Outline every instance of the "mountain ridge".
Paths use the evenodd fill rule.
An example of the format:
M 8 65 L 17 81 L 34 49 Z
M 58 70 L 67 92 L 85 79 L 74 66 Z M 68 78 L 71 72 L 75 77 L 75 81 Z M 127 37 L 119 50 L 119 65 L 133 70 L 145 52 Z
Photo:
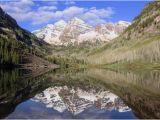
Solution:
M 103 42 L 109 41 L 118 36 L 124 29 L 130 25 L 130 23 L 126 21 L 120 21 L 116 23 L 101 24 L 101 25 L 94 27 L 89 25 L 82 20 L 76 17 L 75 17 L 70 20 L 71 21 L 66 22 L 62 20 L 59 21 L 53 24 L 49 24 L 42 28 L 43 29 L 36 30 L 31 33 L 33 33 L 38 37 L 50 44 L 59 45 L 63 45 L 67 46 L 69 44 L 80 44 L 87 41 L 91 43 L 94 43 L 98 41 Z M 57 23 L 61 23 L 57 26 L 61 25 L 61 29 L 59 30 L 56 29 L 56 27 Z M 50 29 L 49 30 L 47 26 L 49 26 Z M 116 30 L 117 28 L 117 32 Z

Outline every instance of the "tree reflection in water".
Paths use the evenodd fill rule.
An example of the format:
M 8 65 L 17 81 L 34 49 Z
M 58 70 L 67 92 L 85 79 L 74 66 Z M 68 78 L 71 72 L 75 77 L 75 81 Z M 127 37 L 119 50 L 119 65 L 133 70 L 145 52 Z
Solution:
M 94 69 L 86 70 L 82 70 L 74 71 L 76 70 L 64 71 L 59 69 L 48 72 L 45 74 L 32 77 L 33 73 L 30 77 L 26 77 L 30 71 L 22 70 L 14 70 L 8 71 L 1 70 L 0 73 L 0 118 L 18 118 L 17 115 L 18 105 L 22 106 L 26 104 L 26 100 L 28 101 L 27 106 L 33 107 L 33 101 L 35 105 L 37 103 L 45 104 L 45 108 L 39 109 L 42 112 L 46 112 L 51 108 L 59 112 L 59 114 L 63 112 L 67 115 L 66 111 L 70 112 L 72 115 L 66 118 L 73 118 L 72 114 L 78 118 L 81 118 L 84 114 L 85 118 L 90 118 L 90 111 L 95 117 L 93 118 L 108 118 L 106 117 L 114 118 L 117 116 L 121 118 L 160 118 L 160 95 L 158 91 L 160 90 L 160 75 L 159 71 L 152 71 L 130 72 L 124 72 Z M 49 118 L 49 114 L 51 111 L 47 112 L 48 117 L 43 115 L 38 117 L 37 112 L 33 111 L 29 113 L 22 113 L 29 117 L 30 119 L 29 115 L 34 115 L 34 118 Z M 123 113 L 130 113 L 132 112 L 136 115 L 129 116 L 128 114 L 124 114 L 124 116 L 118 116 L 118 112 Z M 25 107 L 21 107 L 21 111 L 23 111 Z M 37 108 L 41 106 L 40 104 L 37 106 Z M 54 116 L 50 116 L 51 119 Z M 31 99 L 31 103 L 29 102 Z M 83 111 L 85 111 L 85 115 Z

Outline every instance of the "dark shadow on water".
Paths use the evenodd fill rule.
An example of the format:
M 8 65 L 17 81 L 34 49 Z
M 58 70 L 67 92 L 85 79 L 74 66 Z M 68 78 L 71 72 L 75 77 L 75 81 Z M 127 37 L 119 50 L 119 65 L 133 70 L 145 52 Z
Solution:
M 31 76 L 27 77 L 25 75 L 29 73 L 32 74 L 32 73 L 30 70 L 18 69 L 7 70 L 3 69 L 4 70 L 0 70 L 0 118 L 4 118 L 14 111 L 14 110 L 18 104 L 29 99 L 30 98 L 34 97 L 34 95 L 42 91 L 48 87 L 48 82 L 49 84 L 47 77 L 43 75 L 39 75 L 35 77 L 32 78 Z

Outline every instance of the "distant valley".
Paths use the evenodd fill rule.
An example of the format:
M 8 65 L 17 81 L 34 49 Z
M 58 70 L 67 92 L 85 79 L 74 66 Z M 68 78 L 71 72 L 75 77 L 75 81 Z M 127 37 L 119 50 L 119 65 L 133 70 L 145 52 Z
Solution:
M 84 21 L 76 17 L 66 22 L 67 21 L 62 20 L 58 21 L 53 24 L 49 24 L 42 28 L 43 29 L 36 30 L 31 33 L 19 27 L 15 20 L 1 9 L 0 12 L 0 16 L 1 20 L 0 24 L 1 38 L 1 51 L 4 51 L 0 53 L 1 60 L 1 64 L 16 64 L 20 63 L 20 58 L 25 54 L 35 55 L 44 59 L 52 63 L 57 64 L 64 67 L 76 67 L 89 65 L 90 66 L 99 66 L 105 68 L 118 66 L 118 64 L 122 64 L 121 68 L 129 67 L 133 65 L 132 69 L 137 68 L 150 68 L 155 69 L 159 65 L 160 56 L 159 58 L 160 48 L 159 50 L 160 41 L 159 43 L 160 37 L 159 35 L 160 31 L 160 12 L 159 8 L 160 6 L 160 2 L 155 1 L 149 3 L 144 9 L 131 23 L 124 21 L 120 21 L 115 23 L 111 23 L 101 24 L 94 27 L 88 24 Z M 13 53 L 8 52 L 13 50 Z M 105 66 L 110 64 L 112 66 Z

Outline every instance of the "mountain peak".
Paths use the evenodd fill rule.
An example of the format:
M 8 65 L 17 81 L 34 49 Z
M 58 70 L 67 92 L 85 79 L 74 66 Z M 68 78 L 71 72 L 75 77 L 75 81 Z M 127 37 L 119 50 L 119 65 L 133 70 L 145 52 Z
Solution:
M 83 20 L 76 17 L 72 18 L 69 22 L 72 24 L 77 23 L 85 23 Z
M 123 21 L 121 20 L 116 23 L 119 25 L 127 25 L 127 26 L 131 24 L 131 23 L 127 21 Z
M 57 26 L 62 25 L 66 25 L 67 24 L 64 20 L 60 20 L 56 22 L 53 24 Z
M 49 27 L 49 28 L 54 26 L 52 25 L 54 24 L 48 24 L 44 27 Z
M 75 17 L 68 21 L 67 23 L 63 20 L 58 21 L 53 24 L 50 25 L 41 30 L 34 32 L 37 36 L 38 37 L 51 44 L 60 45 L 76 44 L 80 44 L 87 41 L 91 43 L 91 44 L 96 42 L 97 40 L 100 42 L 109 41 L 116 37 L 121 33 L 122 33 L 125 28 L 128 27 L 128 22 L 122 21 L 120 21 L 118 25 L 118 23 L 111 23 L 101 24 L 95 27 L 95 28 L 91 26 L 82 20 L 76 17 Z

